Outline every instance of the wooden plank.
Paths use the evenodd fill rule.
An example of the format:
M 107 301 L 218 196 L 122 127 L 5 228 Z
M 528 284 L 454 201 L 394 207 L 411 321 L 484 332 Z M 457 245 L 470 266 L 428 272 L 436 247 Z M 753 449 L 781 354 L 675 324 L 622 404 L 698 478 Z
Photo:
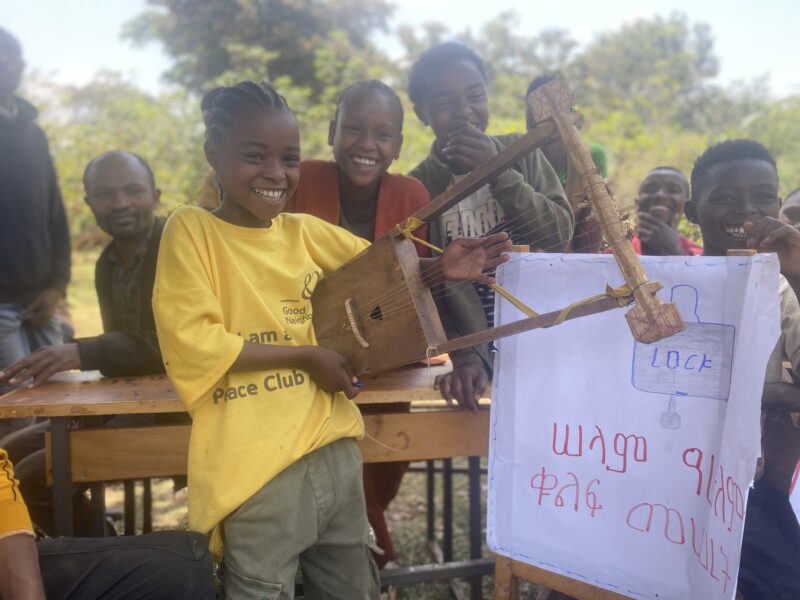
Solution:
M 71 469 L 73 482 L 111 481 L 149 477 L 164 477 L 186 473 L 190 425 L 172 425 L 142 428 L 114 428 L 74 430 L 71 434 Z M 486 455 L 488 448 L 489 410 L 481 410 L 475 413 L 459 410 L 369 415 L 364 417 L 367 434 L 359 443 L 365 462 L 434 459 Z M 47 472 L 51 472 L 49 452 Z
M 475 333 L 454 339 L 437 346 L 436 352 L 448 353 L 458 349 L 466 348 L 520 333 L 540 328 L 545 328 L 553 326 L 561 315 L 561 309 L 533 317 L 529 317 L 503 325 L 482 330 Z M 576 306 L 567 314 L 564 320 L 569 320 L 615 309 L 620 307 L 617 298 L 603 297 L 602 298 Z
M 82 373 L 67 373 L 61 374 L 37 388 L 19 388 L 0 397 L 0 418 L 70 416 L 80 416 L 104 414 L 149 413 L 164 412 L 185 412 L 184 408 L 167 377 L 163 375 L 158 375 L 124 378 L 104 378 L 97 372 Z
M 495 558 L 495 579 L 494 596 L 495 600 L 518 600 L 519 596 L 519 579 L 513 575 L 512 568 L 512 560 L 498 553 Z
M 365 437 L 358 442 L 366 462 L 406 461 L 448 458 L 464 456 L 482 456 L 488 454 L 489 424 L 489 411 L 483 410 L 472 412 L 457 409 L 450 411 L 416 412 L 379 415 L 365 415 L 364 419 L 366 431 Z
M 0 419 L 36 416 L 44 417 L 152 413 L 184 412 L 185 408 L 178 398 L 166 375 L 158 375 L 124 378 L 104 378 L 97 372 L 81 373 L 62 373 L 36 389 L 19 388 L 0 397 Z M 441 396 L 431 388 L 436 376 L 449 372 L 450 365 L 427 367 L 414 365 L 370 378 L 364 378 L 364 388 L 355 400 L 359 404 L 373 404 L 416 401 L 435 401 Z
M 630 597 L 596 587 L 584 582 L 558 574 L 515 560 L 510 560 L 512 576 L 523 580 L 535 583 L 568 595 L 579 600 L 626 600 Z M 513 599 L 513 596 L 509 596 L 509 600 Z

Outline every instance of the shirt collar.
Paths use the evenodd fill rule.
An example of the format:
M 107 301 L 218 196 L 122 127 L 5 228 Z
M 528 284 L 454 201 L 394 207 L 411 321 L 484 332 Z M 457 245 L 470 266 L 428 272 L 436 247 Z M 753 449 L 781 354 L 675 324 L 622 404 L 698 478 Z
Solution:
M 150 240 L 157 223 L 157 219 L 154 218 L 152 226 L 146 236 L 137 247 L 134 253 L 132 264 L 130 268 L 134 268 L 142 260 L 146 254 L 148 249 Z M 109 255 L 109 259 L 115 264 L 126 266 L 114 242 L 113 241 Z

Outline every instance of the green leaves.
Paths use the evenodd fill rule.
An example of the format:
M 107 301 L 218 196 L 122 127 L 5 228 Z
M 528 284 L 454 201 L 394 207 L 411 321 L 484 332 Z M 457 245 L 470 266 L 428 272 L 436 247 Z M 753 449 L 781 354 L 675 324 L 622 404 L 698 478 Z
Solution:
M 711 144 L 728 137 L 752 137 L 764 143 L 778 158 L 783 193 L 800 185 L 800 97 L 771 100 L 766 78 L 724 87 L 713 81 L 719 67 L 710 28 L 678 14 L 636 20 L 580 43 L 563 30 L 545 30 L 531 36 L 519 31 L 517 15 L 504 12 L 475 30 L 452 32 L 443 23 L 431 22 L 417 29 L 401 25 L 393 34 L 400 43 L 400 56 L 376 46 L 374 33 L 385 30 L 392 6 L 384 0 L 209 0 L 150 0 L 150 9 L 126 25 L 124 36 L 137 43 L 159 41 L 176 62 L 164 77 L 180 85 L 153 98 L 114 73 L 100 73 L 86 86 L 58 86 L 34 76 L 27 81 L 26 94 L 37 104 L 52 147 L 76 245 L 98 245 L 101 236 L 83 199 L 82 172 L 90 158 L 114 148 L 138 152 L 152 165 L 163 194 L 163 212 L 195 200 L 209 170 L 203 155 L 203 127 L 199 107 L 200 94 L 212 87 L 247 80 L 270 80 L 298 114 L 304 158 L 332 158 L 326 136 L 340 90 L 361 79 L 377 78 L 395 87 L 403 100 L 406 113 L 402 154 L 391 170 L 406 173 L 428 154 L 434 136 L 416 117 L 405 93 L 408 70 L 416 57 L 431 44 L 453 39 L 468 44 L 483 58 L 488 70 L 491 113 L 489 133 L 498 134 L 524 130 L 525 92 L 530 79 L 544 72 L 562 71 L 575 91 L 578 107 L 586 116 L 585 139 L 603 144 L 609 156 L 610 184 L 622 209 L 631 209 L 642 177 L 655 165 L 673 165 L 688 174 L 697 156 Z

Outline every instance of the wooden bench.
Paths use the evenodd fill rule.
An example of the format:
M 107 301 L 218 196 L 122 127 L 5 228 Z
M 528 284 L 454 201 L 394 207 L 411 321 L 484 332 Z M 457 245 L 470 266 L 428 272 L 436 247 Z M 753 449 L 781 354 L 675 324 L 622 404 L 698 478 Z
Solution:
M 519 600 L 519 581 L 524 580 L 544 586 L 536 600 L 554 600 L 561 594 L 581 600 L 628 600 L 628 597 L 555 573 L 500 555 L 495 556 L 495 583 L 494 596 L 495 600 Z
M 47 436 L 48 474 L 54 489 L 56 526 L 59 533 L 69 535 L 72 530 L 72 487 L 74 483 L 90 484 L 93 498 L 98 497 L 97 514 L 104 515 L 103 482 L 172 476 L 186 473 L 187 455 L 190 426 L 186 425 L 111 428 L 86 426 L 90 418 L 114 415 L 185 412 L 167 377 L 162 375 L 125 378 L 102 378 L 97 372 L 61 374 L 37 389 L 19 389 L 0 397 L 0 418 L 46 417 L 51 419 L 51 433 Z M 358 405 L 412 402 L 412 412 L 377 413 L 364 416 L 366 435 L 359 443 L 365 462 L 408 461 L 470 457 L 470 560 L 443 564 L 409 567 L 387 575 L 387 580 L 397 584 L 465 576 L 474 578 L 472 597 L 480 597 L 480 576 L 491 573 L 492 561 L 481 557 L 481 502 L 479 457 L 488 454 L 489 398 L 481 400 L 481 410 L 474 413 L 444 403 L 431 385 L 436 375 L 446 372 L 449 367 L 418 367 L 399 370 L 365 381 L 365 386 L 357 398 Z

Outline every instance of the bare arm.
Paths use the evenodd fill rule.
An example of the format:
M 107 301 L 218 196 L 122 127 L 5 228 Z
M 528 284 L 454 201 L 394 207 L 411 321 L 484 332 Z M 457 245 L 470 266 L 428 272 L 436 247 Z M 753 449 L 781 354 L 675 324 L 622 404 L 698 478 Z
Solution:
M 19 600 L 45 600 L 45 596 L 39 567 L 38 556 L 33 536 L 25 534 L 15 534 L 0 540 L 0 598 Z

